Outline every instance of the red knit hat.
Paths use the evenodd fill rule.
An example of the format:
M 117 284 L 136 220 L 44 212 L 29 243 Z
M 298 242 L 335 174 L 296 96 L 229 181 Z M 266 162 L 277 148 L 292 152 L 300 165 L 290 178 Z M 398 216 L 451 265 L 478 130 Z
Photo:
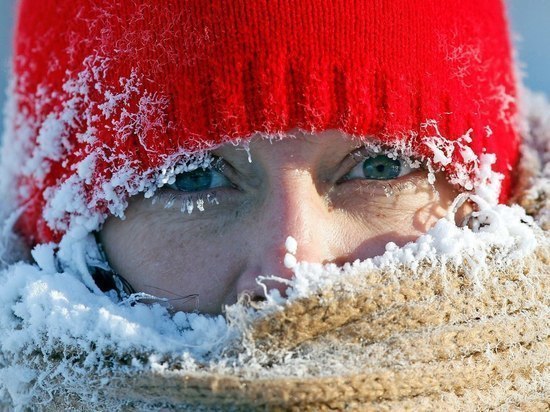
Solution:
M 16 205 L 23 206 L 18 228 L 31 244 L 58 240 L 67 230 L 97 230 L 108 214 L 122 214 L 129 196 L 154 189 L 168 170 L 191 155 L 226 142 L 246 139 L 256 132 L 276 133 L 298 128 L 310 132 L 333 129 L 378 140 L 386 144 L 406 143 L 418 156 L 445 170 L 450 180 L 469 189 L 480 161 L 475 158 L 485 152 L 497 155 L 493 169 L 504 175 L 500 201 L 508 199 L 511 170 L 518 159 L 518 138 L 514 123 L 516 91 L 504 10 L 501 0 L 383 0 L 162 0 L 21 0 L 15 37 L 14 82 L 11 123 L 4 143 L 14 155 L 4 157 L 4 169 L 11 175 Z

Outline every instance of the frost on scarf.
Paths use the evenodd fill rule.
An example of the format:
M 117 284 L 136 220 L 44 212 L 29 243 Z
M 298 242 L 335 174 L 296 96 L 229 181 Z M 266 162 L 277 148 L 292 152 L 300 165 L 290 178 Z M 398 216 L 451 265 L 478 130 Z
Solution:
M 383 270 L 387 277 L 381 283 L 385 285 L 436 278 L 443 289 L 442 295 L 455 293 L 452 287 L 457 273 L 463 273 L 472 287 L 472 294 L 481 293 L 499 281 L 494 274 L 533 253 L 536 247 L 547 247 L 548 243 L 532 220 L 519 206 L 491 205 L 478 198 L 480 207 L 475 216 L 478 225 L 475 229 L 455 227 L 453 215 L 442 219 L 425 235 L 401 248 L 389 242 L 384 254 L 374 258 L 346 264 L 342 267 L 298 262 L 293 266 L 294 276 L 288 283 L 288 297 L 283 299 L 277 292 L 270 293 L 267 301 L 254 309 L 241 302 L 226 308 L 226 318 L 179 312 L 172 316 L 162 303 L 151 304 L 119 302 L 100 292 L 85 273 L 86 261 L 94 258 L 91 238 L 66 239 L 55 257 L 53 244 L 40 245 L 33 250 L 34 263 L 19 262 L 8 267 L 0 276 L 0 329 L 2 336 L 0 347 L 0 398 L 17 407 L 47 405 L 53 399 L 70 401 L 75 398 L 102 408 L 131 401 L 109 398 L 107 388 L 122 375 L 139 373 L 167 373 L 184 375 L 203 372 L 233 374 L 236 370 L 248 376 L 275 376 L 283 372 L 275 367 L 265 369 L 266 356 L 255 346 L 259 343 L 249 339 L 256 323 L 282 311 L 305 298 L 330 290 L 361 284 L 369 273 Z M 306 369 L 285 369 L 287 376 L 309 376 L 313 371 Z M 344 373 L 343 366 L 332 365 L 325 373 Z M 534 284 L 533 274 L 529 274 L 519 283 Z M 292 255 L 299 246 L 289 241 L 287 248 Z M 404 268 L 408 268 L 416 274 L 411 280 Z M 362 293 L 361 288 L 346 293 Z
M 523 119 L 521 126 L 524 143 L 521 148 L 522 153 L 519 168 L 519 178 L 515 196 L 515 200 L 519 203 L 531 214 L 537 217 L 540 226 L 546 229 L 550 229 L 550 111 L 550 103 L 545 95 L 535 93 L 523 88 L 522 108 L 521 119 Z
M 29 406 L 84 405 L 95 411 L 127 405 L 153 409 L 167 400 L 160 395 L 150 403 L 137 392 L 124 394 L 125 377 L 150 376 L 191 378 L 205 376 L 206 383 L 213 375 L 244 380 L 250 384 L 256 379 L 341 377 L 363 368 L 375 376 L 377 371 L 366 366 L 375 358 L 388 368 L 401 369 L 414 361 L 403 358 L 403 351 L 385 352 L 380 347 L 386 340 L 407 341 L 416 331 L 406 329 L 394 335 L 371 336 L 373 345 L 360 346 L 360 352 L 348 342 L 341 348 L 329 340 L 318 346 L 306 346 L 316 328 L 294 331 L 272 320 L 315 298 L 335 311 L 321 322 L 342 327 L 335 319 L 347 309 L 337 304 L 379 286 L 398 291 L 400 298 L 429 307 L 439 298 L 455 302 L 462 297 L 454 286 L 462 281 L 472 301 L 498 286 L 504 290 L 518 284 L 532 297 L 510 311 L 533 310 L 536 326 L 526 335 L 535 348 L 539 348 L 550 332 L 540 286 L 548 283 L 548 272 L 534 273 L 521 263 L 538 249 L 548 249 L 548 238 L 520 206 L 496 205 L 499 179 L 491 170 L 492 154 L 474 158 L 467 149 L 468 133 L 456 142 L 449 142 L 441 136 L 435 123 L 427 121 L 426 127 L 434 130 L 426 145 L 435 153 L 427 165 L 431 175 L 446 165 L 457 150 L 466 163 L 451 176 L 452 182 L 472 191 L 459 196 L 448 217 L 440 220 L 425 235 L 401 248 L 389 242 L 383 255 L 338 266 L 297 262 L 292 258 L 301 245 L 288 242 L 288 265 L 295 272 L 292 280 L 282 280 L 288 287 L 286 299 L 275 292 L 269 293 L 267 301 L 252 307 L 243 301 L 226 308 L 226 316 L 211 317 L 194 313 L 171 313 L 161 301 L 150 305 L 117 300 L 99 291 L 89 274 L 89 264 L 97 258 L 94 239 L 89 233 L 100 225 L 102 217 L 88 211 L 100 200 L 109 200 L 109 213 L 121 215 L 126 205 L 121 194 L 151 193 L 158 187 L 171 181 L 176 174 L 208 162 L 208 156 L 177 154 L 158 169 L 138 173 L 129 165 L 117 170 L 91 198 L 84 197 L 83 187 L 90 178 L 97 158 L 90 152 L 77 165 L 77 173 L 55 190 L 48 192 L 47 218 L 51 225 L 69 230 L 60 243 L 39 245 L 32 252 L 34 263 L 16 262 L 0 272 L 0 401 L 19 409 Z M 73 111 L 70 100 L 59 118 L 44 123 L 38 138 L 48 150 L 38 150 L 24 166 L 39 180 L 46 160 L 55 158 L 64 145 L 62 128 L 71 124 Z M 523 357 L 538 375 L 539 383 L 529 387 L 530 393 L 548 388 L 548 370 L 540 367 L 548 353 L 544 346 L 530 358 L 521 351 L 521 341 L 510 338 L 511 357 Z M 131 77 L 120 83 L 124 92 L 104 91 L 107 98 L 101 108 L 102 114 L 108 118 L 124 98 L 132 95 L 136 78 Z M 471 227 L 456 227 L 453 212 L 467 197 L 477 205 Z M 503 315 L 514 300 L 512 294 L 507 301 L 499 294 L 492 313 L 469 314 L 481 322 Z M 378 306 L 371 309 L 374 316 L 396 311 L 398 318 L 405 318 L 413 312 L 399 312 L 400 306 L 383 300 L 385 295 L 380 292 Z M 477 342 L 471 350 L 490 362 L 503 348 Z M 66 85 L 74 94 L 76 104 L 86 99 L 85 86 L 88 80 Z M 465 314 L 455 314 L 444 324 L 432 327 L 428 334 L 447 326 L 458 328 Z M 503 274 L 510 265 L 519 268 L 514 279 L 505 278 Z M 215 393 L 217 381 L 197 390 Z M 395 154 L 413 155 L 407 147 L 397 147 Z M 458 347 L 451 356 L 454 361 L 465 355 Z M 149 101 L 162 106 L 163 100 L 150 95 Z M 189 403 L 200 398 L 190 388 Z M 139 122 L 139 110 L 126 116 Z M 461 388 L 451 391 L 449 386 L 445 390 L 456 397 Z M 9 169 L 19 166 L 15 160 L 5 166 Z M 436 354 L 437 342 L 427 348 Z M 426 286 L 426 282 L 437 286 L 437 292 Z M 81 139 L 92 139 L 91 134 L 82 134 Z M 432 295 L 422 296 L 423 290 L 430 290 Z M 65 213 L 71 213 L 70 221 L 64 220 Z M 55 139 L 54 145 L 46 144 L 47 139 Z

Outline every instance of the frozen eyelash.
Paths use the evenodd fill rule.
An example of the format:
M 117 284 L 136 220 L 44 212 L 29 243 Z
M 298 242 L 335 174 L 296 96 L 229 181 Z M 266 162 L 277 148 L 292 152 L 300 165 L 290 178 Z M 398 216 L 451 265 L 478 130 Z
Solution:
M 403 182 L 396 183 L 392 182 L 383 183 L 382 188 L 386 197 L 390 197 L 395 195 L 401 192 L 406 191 L 410 189 L 415 187 L 415 185 L 411 180 L 406 180 Z
M 365 143 L 361 148 L 351 153 L 350 156 L 354 159 L 359 161 L 380 155 L 385 155 L 392 159 L 398 159 L 403 162 L 412 169 L 417 169 L 425 166 L 425 163 L 416 156 L 412 154 L 406 153 L 401 150 L 394 148 L 386 148 L 383 146 L 370 143 Z
M 207 193 L 182 193 L 157 191 L 152 197 L 152 205 L 159 203 L 162 204 L 165 209 L 177 208 L 184 213 L 190 214 L 194 211 L 204 212 L 209 205 L 220 205 L 219 195 L 215 190 Z
M 395 190 L 393 186 L 389 183 L 383 186 L 383 190 L 386 197 L 390 197 L 394 195 L 395 195 Z
M 391 197 L 401 192 L 405 191 L 413 186 L 412 182 L 394 183 L 383 183 L 375 181 L 373 182 L 363 182 L 365 194 L 370 197 L 378 196 L 381 189 L 386 197 Z

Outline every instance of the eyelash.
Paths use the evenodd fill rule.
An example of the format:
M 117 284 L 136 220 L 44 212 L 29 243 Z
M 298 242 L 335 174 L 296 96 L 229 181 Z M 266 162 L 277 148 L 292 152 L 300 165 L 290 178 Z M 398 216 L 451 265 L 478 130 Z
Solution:
M 355 179 L 347 180 L 340 182 L 338 186 L 343 190 L 352 190 L 356 194 L 367 197 L 373 197 L 383 194 L 387 197 L 391 197 L 400 193 L 408 191 L 417 186 L 419 175 L 414 169 L 411 173 L 392 180 L 381 180 Z
M 420 168 L 420 162 L 418 162 L 413 159 L 407 159 L 407 157 L 396 155 L 395 157 L 389 156 L 392 152 L 387 150 L 380 150 L 374 151 L 364 147 L 363 147 L 348 154 L 344 163 L 346 173 L 335 182 L 338 184 L 342 184 L 354 180 L 360 181 L 364 184 L 371 184 L 378 183 L 377 187 L 382 183 L 390 187 L 395 185 L 396 180 L 404 178 Z M 401 171 L 397 177 L 386 179 L 381 179 L 353 176 L 352 175 L 356 168 L 360 167 L 366 160 L 375 158 L 379 156 L 385 156 L 390 159 L 394 159 L 399 161 Z M 390 182 L 395 182 L 392 184 L 388 183 Z
M 191 213 L 195 208 L 203 212 L 206 205 L 218 205 L 224 201 L 227 194 L 224 187 L 217 187 L 201 192 L 187 192 L 167 187 L 163 187 L 156 191 L 152 198 L 152 204 L 162 203 L 165 209 L 169 209 L 175 206 L 183 212 Z M 374 155 L 382 155 L 387 152 L 382 151 L 377 153 L 365 152 L 365 147 L 348 155 L 348 159 L 354 163 L 350 168 L 348 164 L 348 172 L 335 183 L 339 185 L 347 184 L 351 183 L 360 186 L 363 190 L 367 190 L 371 191 L 370 196 L 383 191 L 388 197 L 414 187 L 413 177 L 416 167 L 412 167 L 408 173 L 393 179 L 384 180 L 353 178 L 343 179 L 348 176 L 355 167 Z M 223 160 L 219 158 L 214 168 L 218 173 L 223 173 Z M 410 167 L 409 163 L 406 167 Z
M 165 209 L 170 209 L 176 206 L 183 212 L 191 213 L 195 208 L 201 211 L 205 211 L 205 206 L 210 205 L 218 205 L 223 202 L 223 191 L 214 189 L 207 192 L 202 192 L 196 193 L 179 191 L 171 189 L 167 189 L 161 188 L 155 192 L 152 198 L 152 204 L 161 203 Z
M 379 183 L 382 190 L 388 193 L 386 194 L 389 196 L 408 190 L 415 186 L 413 180 L 415 176 L 412 176 L 413 172 L 408 174 L 400 177 L 392 181 L 387 181 L 383 183 L 378 181 L 370 181 L 374 183 Z

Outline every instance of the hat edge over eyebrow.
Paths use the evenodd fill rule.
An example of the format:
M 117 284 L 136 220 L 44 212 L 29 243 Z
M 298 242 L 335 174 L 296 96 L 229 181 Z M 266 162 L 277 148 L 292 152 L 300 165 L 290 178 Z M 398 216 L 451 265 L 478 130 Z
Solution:
M 30 244 L 56 241 L 78 223 L 88 232 L 98 227 L 108 214 L 122 214 L 129 196 L 153 188 L 159 172 L 223 143 L 245 140 L 256 132 L 280 134 L 295 128 L 313 132 L 336 128 L 355 136 L 374 136 L 386 144 L 407 144 L 417 155 L 433 158 L 433 142 L 450 148 L 449 163 L 443 167 L 450 177 L 474 172 L 461 150 L 467 146 L 477 158 L 485 153 L 495 154 L 494 170 L 504 176 L 499 200 L 504 201 L 510 196 L 511 170 L 517 162 L 519 141 L 516 126 L 516 90 L 504 6 L 500 0 L 449 2 L 431 0 L 370 2 L 320 1 L 178 1 L 154 2 L 142 0 L 129 2 L 21 0 L 15 35 L 14 76 L 10 118 L 4 144 L 3 173 L 14 187 L 16 207 L 24 206 L 18 227 Z M 9 144 L 16 156 L 6 160 Z

